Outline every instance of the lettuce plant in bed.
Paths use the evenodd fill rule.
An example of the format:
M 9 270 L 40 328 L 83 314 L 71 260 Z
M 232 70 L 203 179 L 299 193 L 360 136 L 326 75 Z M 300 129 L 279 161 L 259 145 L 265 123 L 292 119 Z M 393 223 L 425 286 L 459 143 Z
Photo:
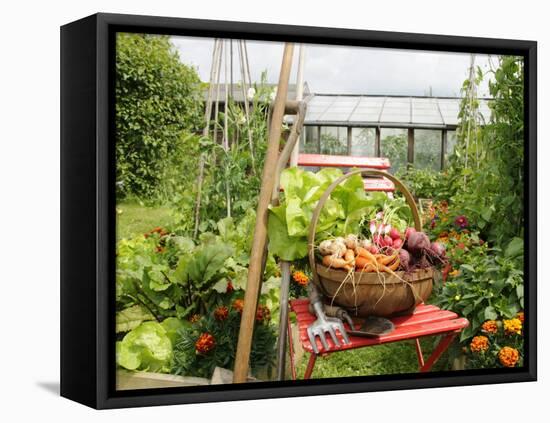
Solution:
M 172 344 L 164 327 L 160 324 L 156 322 L 145 322 L 126 334 L 122 341 L 118 341 L 116 345 L 116 350 L 117 364 L 122 367 L 129 370 L 141 370 L 155 372 L 169 372 L 172 358 Z

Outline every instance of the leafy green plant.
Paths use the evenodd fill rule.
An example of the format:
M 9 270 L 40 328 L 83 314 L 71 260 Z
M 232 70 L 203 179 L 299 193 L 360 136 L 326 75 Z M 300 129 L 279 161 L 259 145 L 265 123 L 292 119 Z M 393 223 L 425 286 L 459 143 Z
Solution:
M 129 370 L 142 370 L 154 372 L 169 372 L 173 354 L 171 342 L 164 327 L 160 324 L 156 322 L 144 322 L 128 333 L 122 340 L 117 342 L 116 347 L 117 364 L 122 367 Z
M 117 307 L 117 332 L 125 332 L 132 329 L 144 321 L 153 320 L 161 321 L 168 317 L 186 318 L 194 314 L 203 314 L 227 292 L 228 283 L 234 290 L 243 290 L 246 285 L 252 236 L 250 229 L 255 220 L 255 212 L 249 211 L 237 224 L 232 218 L 225 218 L 216 223 L 217 231 L 201 233 L 198 245 L 189 238 L 177 234 L 178 228 L 172 232 L 159 228 L 129 240 L 123 239 L 117 243 L 117 275 L 116 279 Z M 262 288 L 262 294 L 275 311 L 278 307 L 278 297 L 275 293 L 280 281 L 280 274 L 276 263 L 272 255 L 268 255 Z
M 458 139 L 454 154 L 450 159 L 449 176 L 453 184 L 454 192 L 450 198 L 450 203 L 466 212 L 472 220 L 478 224 L 483 238 L 498 245 L 506 245 L 514 237 L 522 237 L 524 220 L 523 211 L 524 185 L 523 187 L 524 141 L 523 116 L 524 112 L 524 67 L 522 58 L 511 56 L 500 56 L 498 68 L 489 71 L 495 79 L 488 82 L 492 99 L 489 103 L 491 110 L 491 120 L 480 127 L 479 101 L 465 97 L 461 106 L 459 127 L 457 131 Z M 485 76 L 478 68 L 476 78 L 464 82 L 464 91 L 471 89 L 472 85 L 478 86 Z
M 248 210 L 255 208 L 260 188 L 260 178 L 267 146 L 267 128 L 270 100 L 273 89 L 267 83 L 267 77 L 264 71 L 259 83 L 254 85 L 249 92 L 254 94 L 250 97 L 249 118 L 247 122 L 244 105 L 230 99 L 228 103 L 227 116 L 228 127 L 227 146 L 223 146 L 221 140 L 224 129 L 225 109 L 220 110 L 213 120 L 211 132 L 208 137 L 201 137 L 198 151 L 195 156 L 201 154 L 205 162 L 205 171 L 202 187 L 201 204 L 199 218 L 200 223 L 199 232 L 206 232 L 215 230 L 219 220 L 225 217 L 232 217 L 238 220 L 244 216 Z M 194 232 L 194 207 L 197 193 L 196 172 L 184 188 L 170 198 L 170 202 L 177 211 L 176 218 L 181 228 L 185 228 L 187 235 Z M 195 163 L 192 168 L 197 168 Z
M 191 252 L 186 254 L 181 257 L 173 276 L 182 289 L 181 305 L 177 303 L 176 308 L 178 316 L 183 318 L 193 314 L 204 313 L 217 301 L 217 292 L 214 288 L 214 285 L 225 276 L 224 263 L 233 255 L 234 250 L 230 245 L 224 244 L 212 244 L 214 243 L 201 246 Z
M 432 199 L 436 200 L 449 198 L 449 186 L 450 182 L 445 172 L 436 171 L 429 169 L 424 169 L 412 167 L 408 168 L 402 168 L 395 174 L 405 185 L 413 195 L 415 198 Z
M 460 248 L 458 252 L 450 254 L 453 263 L 461 262 L 458 268 L 460 274 L 445 283 L 434 300 L 443 308 L 452 310 L 469 320 L 470 325 L 462 331 L 460 341 L 469 340 L 479 329 L 485 320 L 493 320 L 499 318 L 513 318 L 524 306 L 523 241 L 516 237 L 508 245 L 504 252 L 497 249 L 489 249 L 486 244 L 479 246 L 472 246 L 467 252 Z
M 150 198 L 158 196 L 163 187 L 163 178 L 177 178 L 181 180 L 189 177 L 182 166 L 179 176 L 168 169 L 170 165 L 182 165 L 173 161 L 187 157 L 187 165 L 192 163 L 190 158 L 195 156 L 192 152 L 198 150 L 198 143 L 190 134 L 197 130 L 202 119 L 203 109 L 200 81 L 196 70 L 181 63 L 177 52 L 167 36 L 122 33 L 118 33 L 116 43 L 116 80 L 115 84 L 116 106 L 116 177 L 119 197 L 134 195 L 139 197 Z M 183 150 L 188 155 L 174 154 Z
M 407 167 L 407 148 L 408 142 L 406 134 L 392 134 L 384 137 L 381 141 L 381 155 L 388 158 L 390 160 L 392 173 L 393 173 Z

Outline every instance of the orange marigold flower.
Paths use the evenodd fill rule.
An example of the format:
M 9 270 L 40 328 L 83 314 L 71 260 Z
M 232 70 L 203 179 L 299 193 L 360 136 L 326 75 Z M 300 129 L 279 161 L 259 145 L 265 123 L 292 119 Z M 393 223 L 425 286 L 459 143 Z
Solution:
M 308 285 L 309 279 L 308 277 L 304 272 L 300 271 L 295 271 L 292 276 L 293 276 L 293 280 L 299 285 L 304 287 Z
M 201 315 L 199 314 L 194 314 L 190 316 L 189 320 L 191 323 L 195 323 L 199 321 L 201 319 Z
M 237 299 L 233 302 L 232 307 L 236 312 L 242 313 L 244 305 L 244 300 L 240 299 Z
M 517 363 L 519 359 L 519 353 L 517 349 L 511 347 L 505 346 L 499 351 L 498 356 L 500 362 L 503 366 L 508 367 L 514 367 Z
M 214 311 L 214 318 L 219 321 L 223 321 L 227 319 L 229 314 L 229 310 L 228 309 L 226 306 L 218 306 Z
M 265 321 L 269 321 L 271 317 L 269 308 L 265 305 L 260 305 L 257 310 L 256 315 L 256 320 L 260 322 Z
M 520 311 L 521 312 L 518 312 L 516 317 L 518 318 L 516 319 L 519 319 L 523 326 L 524 322 L 524 311 Z
M 215 340 L 214 336 L 208 333 L 202 333 L 199 337 L 195 344 L 195 349 L 197 353 L 202 354 L 206 354 L 212 350 L 215 346 Z
M 498 332 L 498 328 L 497 323 L 495 320 L 488 320 L 483 323 L 481 327 L 484 332 L 492 334 L 496 334 Z
M 454 277 L 458 276 L 460 273 L 461 272 L 457 269 L 454 270 L 449 273 L 449 276 Z
M 477 336 L 472 339 L 472 340 L 470 344 L 470 348 L 472 352 L 477 353 L 484 352 L 488 350 L 489 346 L 489 341 L 487 337 L 485 336 Z
M 522 324 L 520 319 L 518 318 L 515 318 L 507 320 L 503 320 L 504 330 L 505 334 L 508 335 L 515 335 L 513 334 L 521 335 L 522 329 Z

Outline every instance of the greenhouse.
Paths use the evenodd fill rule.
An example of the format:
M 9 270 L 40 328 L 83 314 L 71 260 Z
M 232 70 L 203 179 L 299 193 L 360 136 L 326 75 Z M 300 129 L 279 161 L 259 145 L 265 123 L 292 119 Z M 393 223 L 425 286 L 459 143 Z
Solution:
M 428 168 L 439 170 L 444 168 L 446 158 L 453 150 L 456 140 L 456 131 L 461 98 L 441 97 L 420 97 L 360 95 L 312 94 L 306 98 L 307 112 L 305 120 L 305 133 L 301 140 L 301 152 L 308 153 L 379 157 L 389 157 L 393 170 L 397 170 L 406 163 L 414 164 L 417 168 Z M 485 121 L 490 119 L 489 99 L 479 99 L 479 111 Z

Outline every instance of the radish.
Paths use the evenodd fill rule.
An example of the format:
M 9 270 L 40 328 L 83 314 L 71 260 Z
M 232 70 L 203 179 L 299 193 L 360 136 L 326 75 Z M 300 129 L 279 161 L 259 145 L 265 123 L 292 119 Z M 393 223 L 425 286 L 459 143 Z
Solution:
M 401 238 L 401 234 L 398 232 L 400 231 L 395 228 L 391 228 L 391 230 L 389 232 L 389 236 L 394 240 L 399 239 Z
M 368 250 L 372 254 L 377 254 L 379 253 L 379 249 L 374 245 L 371 245 Z
M 379 234 L 377 233 L 373 235 L 373 241 L 376 245 L 380 246 L 382 245 L 383 237 Z
M 389 235 L 385 235 L 383 239 L 383 246 L 385 246 L 389 247 L 393 245 L 393 240 Z
M 401 239 L 402 238 L 397 238 L 393 240 L 393 245 L 392 243 L 393 248 L 398 249 L 402 248 L 403 242 Z

